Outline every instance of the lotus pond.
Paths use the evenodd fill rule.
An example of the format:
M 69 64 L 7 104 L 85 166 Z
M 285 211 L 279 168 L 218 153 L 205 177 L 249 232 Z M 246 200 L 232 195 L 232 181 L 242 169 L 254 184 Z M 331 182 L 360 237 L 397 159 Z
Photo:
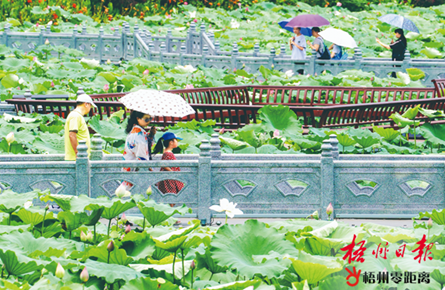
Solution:
M 422 213 L 415 219 L 430 218 L 428 223 L 413 219 L 413 228 L 401 228 L 365 223 L 355 227 L 336 220 L 299 219 L 283 220 L 267 224 L 256 220 L 248 220 L 243 224 L 233 225 L 229 222 L 221 226 L 201 226 L 198 220 L 192 221 L 185 227 L 173 226 L 175 220 L 172 215 L 190 212 L 185 206 L 175 207 L 158 203 L 137 194 L 125 199 L 102 197 L 95 199 L 84 196 L 51 195 L 48 191 L 40 192 L 17 193 L 5 190 L 0 201 L 0 259 L 2 267 L 0 282 L 1 289 L 219 289 L 236 290 L 253 289 L 257 290 L 318 289 L 348 289 L 346 278 L 353 267 L 370 272 L 427 272 L 430 276 L 428 284 L 409 284 L 403 280 L 396 284 L 392 278 L 385 284 L 364 284 L 362 277 L 355 289 L 442 289 L 445 283 L 445 210 Z M 348 261 L 346 247 L 354 241 L 367 249 L 361 257 L 364 261 Z M 417 257 L 421 240 L 429 245 L 424 257 Z M 125 211 L 137 208 L 143 216 L 125 216 Z M 48 203 L 59 205 L 59 211 L 48 210 Z M 373 253 L 378 247 L 385 250 L 385 256 Z

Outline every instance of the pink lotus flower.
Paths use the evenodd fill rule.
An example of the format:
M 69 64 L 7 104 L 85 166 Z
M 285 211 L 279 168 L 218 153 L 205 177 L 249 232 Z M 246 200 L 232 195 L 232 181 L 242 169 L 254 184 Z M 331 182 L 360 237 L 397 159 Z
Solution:
M 76 25 L 75 23 L 74 28 L 77 28 L 77 24 Z
M 337 5 L 339 7 L 343 6 L 342 5 L 342 3 L 341 2 L 337 2 L 336 6 Z
M 80 275 L 80 280 L 84 283 L 86 283 L 89 279 L 89 274 L 86 267 L 85 266 Z
M 326 211 L 326 212 L 328 215 L 329 217 L 333 212 L 333 208 L 332 203 L 330 203 L 327 208 Z
M 194 88 L 193 84 L 189 84 L 185 86 L 185 89 L 193 89 Z
M 143 73 L 143 75 L 148 75 L 149 74 L 149 70 L 147 68 Z
M 430 217 L 427 223 L 428 228 L 431 228 L 433 226 L 433 222 L 431 218 Z
M 34 56 L 33 59 L 34 63 L 35 62 L 37 61 L 37 57 Z
M 20 90 L 22 89 L 18 86 L 17 89 Z
M 116 29 L 113 27 L 111 27 L 111 31 L 114 31 Z
M 188 5 L 188 3 L 186 2 L 184 2 L 184 5 Z
M 52 81 L 50 86 L 53 87 L 55 86 L 54 82 Z
M 197 23 L 198 20 L 196 18 L 192 21 L 196 23 Z
M 245 11 L 248 12 L 248 7 L 246 7 Z
M 390 81 L 388 85 L 391 86 L 391 82 Z
M 213 27 L 211 26 L 213 25 L 209 24 L 209 28 Z
M 107 92 L 108 92 L 109 88 L 109 86 L 110 85 L 106 84 L 104 86 L 104 91 Z
M 124 223 L 128 222 L 127 221 L 127 219 L 125 214 L 124 212 L 121 218 L 121 221 Z
M 241 3 L 239 1 L 238 5 L 241 9 Z
M 40 26 L 39 25 L 39 23 L 36 23 L 36 27 Z
M 122 70 L 122 74 L 125 74 L 125 70 Z
M 273 134 L 273 138 L 279 138 L 280 137 L 280 133 L 278 129 L 276 129 Z
M 235 68 L 233 70 L 235 73 L 237 69 Z
M 168 19 L 171 19 L 171 15 L 166 15 L 167 20 Z
M 370 80 L 371 80 L 371 83 L 374 79 L 372 76 Z
M 223 127 L 221 130 L 220 128 L 219 134 L 223 134 L 225 130 L 224 129 Z
M 131 230 L 131 226 L 128 224 L 125 229 L 125 233 L 128 234 Z
M 242 40 L 242 38 L 239 39 Z

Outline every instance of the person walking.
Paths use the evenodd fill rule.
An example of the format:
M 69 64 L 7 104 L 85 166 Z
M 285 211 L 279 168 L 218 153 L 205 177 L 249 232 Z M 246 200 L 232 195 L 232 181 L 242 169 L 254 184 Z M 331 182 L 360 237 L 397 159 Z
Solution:
M 178 137 L 173 133 L 167 131 L 158 141 L 154 149 L 153 155 L 160 153 L 163 153 L 161 160 L 177 160 L 172 150 L 178 147 L 178 141 L 183 139 Z M 180 190 L 184 189 L 184 183 L 176 180 L 164 180 L 157 183 L 157 188 L 163 193 L 169 193 L 178 194 Z M 160 171 L 180 171 L 180 167 L 162 167 Z
M 126 139 L 123 155 L 123 160 L 128 161 L 134 161 L 138 160 L 143 161 L 152 159 L 151 154 L 152 156 L 151 148 L 155 141 L 156 127 L 152 126 L 148 134 L 144 128 L 145 128 L 149 125 L 152 120 L 152 118 L 149 114 L 145 114 L 141 112 L 136 111 L 132 111 L 130 115 L 126 129 L 128 135 Z M 130 190 L 130 188 L 134 185 L 130 183 L 125 181 L 122 184 L 126 186 L 126 190 Z M 137 168 L 123 168 L 124 171 L 137 171 Z M 152 171 L 151 167 L 149 170 Z
M 315 39 L 313 43 L 311 44 L 309 40 L 307 42 L 310 47 L 316 51 L 317 58 L 320 59 L 330 59 L 330 56 L 329 51 L 325 45 L 322 37 L 319 35 L 320 29 L 319 27 L 313 27 L 312 30 L 312 34 Z
M 77 148 L 79 141 L 85 141 L 88 148 L 88 157 L 90 154 L 91 148 L 90 143 L 90 139 L 88 127 L 85 121 L 83 116 L 88 114 L 92 107 L 98 108 L 93 102 L 90 96 L 85 94 L 77 96 L 76 107 L 68 116 L 66 120 L 65 127 L 65 160 L 70 161 L 76 161 L 78 151 Z
M 393 61 L 402 61 L 404 60 L 405 52 L 407 48 L 407 41 L 404 35 L 404 30 L 399 28 L 394 31 L 394 32 L 397 39 L 396 41 L 392 40 L 391 41 L 390 45 L 387 45 L 381 42 L 379 38 L 376 37 L 376 41 L 384 48 L 392 50 L 392 57 L 391 57 Z M 395 78 L 397 77 L 396 73 L 392 72 L 391 76 Z
M 344 59 L 343 54 L 343 47 L 335 44 L 332 44 L 329 48 L 329 50 L 333 51 L 331 53 L 331 59 L 334 60 L 339 60 Z
M 306 44 L 305 37 L 301 32 L 301 28 L 299 27 L 294 27 L 293 30 L 295 34 L 295 36 L 290 39 L 290 48 L 292 52 L 291 59 L 294 60 L 304 60 L 306 57 Z M 304 70 L 300 68 L 297 72 L 300 74 L 304 74 Z

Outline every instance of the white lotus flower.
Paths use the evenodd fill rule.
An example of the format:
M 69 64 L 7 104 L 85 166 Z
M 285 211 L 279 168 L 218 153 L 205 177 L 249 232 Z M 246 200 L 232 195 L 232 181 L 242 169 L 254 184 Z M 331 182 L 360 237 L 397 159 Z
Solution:
M 337 16 L 341 14 L 339 11 L 335 11 L 334 14 L 335 15 Z
M 27 209 L 31 207 L 32 205 L 33 207 L 33 202 L 32 201 L 28 201 L 24 203 L 24 208 Z
M 14 133 L 12 132 L 11 132 L 6 136 L 6 140 L 8 144 L 9 145 L 15 141 Z
M 196 16 L 196 11 L 191 11 L 193 12 L 189 12 L 190 19 L 191 18 L 195 18 Z
M 232 19 L 230 25 L 232 26 L 230 27 L 236 29 L 240 27 L 240 23 L 235 20 L 236 19 Z
M 188 72 L 189 73 L 194 73 L 192 72 L 196 71 L 196 67 L 195 69 L 192 65 L 181 66 L 179 65 L 174 68 L 182 69 Z
M 131 196 L 131 194 L 130 192 L 126 190 L 126 186 L 123 184 L 122 184 L 116 189 L 115 194 L 118 198 L 122 198 Z
M 210 209 L 219 212 L 225 212 L 225 213 L 228 217 L 232 218 L 236 215 L 240 215 L 244 213 L 240 210 L 236 208 L 237 204 L 238 203 L 229 202 L 227 199 L 223 198 L 224 199 L 220 199 L 220 205 L 214 205 L 210 207 Z
M 284 74 L 286 78 L 289 78 L 293 76 L 295 74 L 291 71 L 293 70 L 289 70 L 284 73 Z

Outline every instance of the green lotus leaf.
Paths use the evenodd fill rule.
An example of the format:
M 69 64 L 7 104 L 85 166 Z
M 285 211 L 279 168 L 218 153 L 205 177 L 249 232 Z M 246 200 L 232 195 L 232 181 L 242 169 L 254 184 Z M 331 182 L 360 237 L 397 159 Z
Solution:
M 445 124 L 436 124 L 426 123 L 419 127 L 419 128 L 422 135 L 425 139 L 433 144 L 438 144 L 445 145 Z
M 347 289 L 352 288 L 345 282 L 347 281 L 344 276 L 336 276 L 330 277 L 319 282 L 319 290 L 343 289 Z M 354 290 L 376 290 L 381 289 L 379 284 L 368 284 L 370 283 L 365 284 L 361 278 L 359 282 L 355 287 L 354 285 Z M 354 283 L 355 279 L 351 277 L 350 283 Z M 352 268 L 349 269 L 352 271 Z
M 207 269 L 209 271 L 213 274 L 222 273 L 226 272 L 229 268 L 226 266 L 219 266 L 213 258 L 209 247 L 207 247 L 204 254 L 200 254 L 199 252 L 196 252 L 196 256 L 197 266 L 198 269 L 201 268 Z
M 430 110 L 428 109 L 423 108 L 419 108 L 419 112 L 423 115 L 426 116 L 431 119 L 438 118 L 438 117 L 440 118 L 445 117 L 445 115 L 443 111 Z
M 86 218 L 87 214 L 85 212 L 81 212 L 61 211 L 57 216 L 60 222 L 66 226 L 66 232 L 70 232 L 78 228 L 83 224 L 83 220 Z
M 416 81 L 424 78 L 425 77 L 425 73 L 421 70 L 417 68 L 407 68 L 406 70 L 408 74 L 412 81 Z
M 281 134 L 282 136 L 291 138 L 292 139 L 297 136 L 301 136 L 303 132 L 302 126 L 299 121 L 297 116 L 288 106 L 278 105 L 279 106 L 266 105 L 258 111 L 259 117 L 262 121 L 260 125 L 263 131 L 268 132 L 275 132 L 277 129 Z
M 327 256 L 332 255 L 337 252 L 341 248 L 343 243 L 340 241 L 334 241 L 329 239 L 321 238 L 315 236 L 313 237 L 309 237 L 305 239 L 305 251 L 311 254 L 316 255 Z
M 90 212 L 87 216 L 83 218 L 83 224 L 87 226 L 93 226 L 97 224 L 99 222 L 100 218 L 102 215 L 105 208 L 100 208 L 90 211 Z
M 26 202 L 31 201 L 38 197 L 39 190 L 35 190 L 30 192 L 24 193 L 16 193 L 11 190 L 4 190 L 2 194 L 0 196 L 0 211 L 4 212 L 9 214 L 14 212 L 20 208 L 23 207 Z
M 320 144 L 320 143 L 315 141 L 307 140 L 309 139 L 299 138 L 293 138 L 292 141 L 293 141 L 297 144 L 302 148 L 306 149 L 310 149 L 318 146 L 319 148 Z
M 237 140 L 231 138 L 223 137 L 220 136 L 219 139 L 220 139 L 222 143 L 227 145 L 233 150 L 239 150 L 248 147 L 249 145 L 248 143 Z
M 80 63 L 76 62 L 65 62 L 64 61 L 63 66 L 66 68 L 70 70 L 84 70 L 84 68 Z
M 373 131 L 381 136 L 386 142 L 390 142 L 396 138 L 400 135 L 400 132 L 395 130 L 392 128 L 387 128 L 387 129 L 380 127 L 373 126 Z
M 100 116 L 95 114 L 88 123 L 91 128 L 101 135 L 101 136 L 106 142 L 113 143 L 120 140 L 122 141 L 126 140 L 127 134 L 123 125 L 121 124 L 117 124 L 114 122 L 108 121 L 104 121 L 100 120 Z
M 0 234 L 9 233 L 16 231 L 22 232 L 26 231 L 29 227 L 29 225 L 19 225 L 15 226 L 7 225 L 0 225 Z
M 40 270 L 44 267 L 42 261 L 32 259 L 22 254 L 18 253 L 18 251 L 8 250 L 0 248 L 0 258 L 5 268 L 8 273 L 15 276 L 24 274 Z
M 60 124 L 52 124 L 48 126 L 45 124 L 41 123 L 39 126 L 40 131 L 44 132 L 53 133 L 58 133 L 64 129 L 64 124 L 60 122 Z
M 19 87 L 19 78 L 17 75 L 13 74 L 9 74 L 7 75 L 1 79 L 1 84 L 6 88 L 16 88 L 18 85 Z
M 351 146 L 356 144 L 357 142 L 346 133 L 344 132 L 330 131 L 325 133 L 328 135 L 333 134 L 337 135 L 337 139 L 342 146 L 345 147 Z
M 309 286 L 307 282 L 307 280 L 304 280 L 300 282 L 292 282 L 292 289 L 295 290 L 310 290 Z
M 33 146 L 34 147 L 40 151 L 49 153 L 50 154 L 64 154 L 65 152 L 65 146 L 64 139 L 59 136 L 60 135 L 54 134 L 48 134 L 50 135 L 54 135 L 54 138 L 47 138 L 37 137 L 32 144 Z
M 127 256 L 125 249 L 119 249 L 116 244 L 115 247 L 113 251 L 109 252 L 107 248 L 109 242 L 105 241 L 102 245 L 91 249 L 87 252 L 88 257 L 96 257 L 99 262 L 107 263 L 108 259 L 108 253 L 110 253 L 110 257 L 109 262 L 111 264 L 115 264 L 127 266 L 129 264 L 133 261 L 133 258 Z
M 442 53 L 438 50 L 435 48 L 426 47 L 419 52 L 425 55 L 429 58 L 442 58 Z
M 415 219 L 430 218 L 436 223 L 440 225 L 445 225 L 445 209 L 443 209 L 439 211 L 435 209 L 433 209 L 431 213 L 429 212 L 424 212 L 426 213 L 420 212 L 419 211 L 419 216 L 415 217 Z
M 8 58 L 6 60 L 2 60 L 1 65 L 4 69 L 9 70 L 15 71 L 25 67 L 29 67 L 30 65 L 30 61 L 27 59 Z
M 30 224 L 34 226 L 44 221 L 44 216 L 45 216 L 45 220 L 49 220 L 54 219 L 53 212 L 49 211 L 45 215 L 44 210 L 40 209 L 29 208 L 27 209 L 22 208 L 15 214 L 26 224 Z
M 371 133 L 369 130 L 365 129 L 350 129 L 349 132 L 354 140 L 364 149 L 380 142 L 380 136 L 376 133 Z
M 314 256 L 300 252 L 298 259 L 288 258 L 292 261 L 292 265 L 297 274 L 303 279 L 308 281 L 308 284 L 314 284 L 318 282 L 330 274 L 338 272 L 342 270 L 343 265 L 338 262 L 335 258 L 331 258 L 322 256 Z
M 72 200 L 71 203 L 71 211 L 76 212 L 81 212 L 85 210 L 98 210 L 103 207 L 104 210 L 101 217 L 109 220 L 116 217 L 126 211 L 136 206 L 135 202 L 132 200 L 122 200 L 117 198 L 109 199 L 103 196 L 96 198 L 90 198 L 85 195 L 80 195 L 79 197 Z
M 143 201 L 138 202 L 137 206 L 141 212 L 150 224 L 150 225 L 155 226 L 161 223 L 169 218 L 175 214 L 179 214 L 183 215 L 191 211 L 184 205 L 177 207 L 170 207 L 169 205 L 156 203 L 154 200 Z
M 52 194 L 42 194 L 40 198 L 40 200 L 46 203 L 46 202 L 50 201 L 54 202 L 64 211 L 69 211 L 71 208 L 70 201 L 76 197 L 72 195 Z
M 402 117 L 412 120 L 416 117 L 419 111 L 420 107 L 420 105 L 418 105 L 414 107 L 409 109 L 402 114 Z
M 206 290 L 211 290 L 215 289 L 228 290 L 244 290 L 250 286 L 253 286 L 255 290 L 256 288 L 260 286 L 261 282 L 260 280 L 250 280 L 248 281 L 237 281 L 220 285 L 206 288 L 203 289 Z
M 117 80 L 116 75 L 110 72 L 102 72 L 97 75 L 100 76 L 101 76 L 105 78 L 109 83 L 113 83 Z
M 237 269 L 240 274 L 249 278 L 257 274 L 269 277 L 277 277 L 289 266 L 288 261 L 274 258 L 270 259 L 265 259 L 257 264 L 252 257 L 262 255 L 268 255 L 272 252 L 282 255 L 296 253 L 296 251 L 291 242 L 285 240 L 283 235 L 278 234 L 277 230 L 271 228 L 267 228 L 265 224 L 256 220 L 248 220 L 242 225 L 225 225 L 218 230 L 211 242 L 211 248 L 212 258 L 221 266 L 227 266 L 233 269 Z
M 237 131 L 238 136 L 245 142 L 254 147 L 257 148 L 261 146 L 261 142 L 260 141 L 253 130 L 250 130 L 246 131 Z
M 131 257 L 136 261 L 150 257 L 154 254 L 155 250 L 155 242 L 151 238 L 146 232 L 138 233 L 134 231 L 129 232 L 131 233 L 126 234 L 123 240 L 122 239 L 122 244 L 121 249 L 124 249 L 126 251 L 127 255 Z
M 171 290 L 179 290 L 179 286 L 173 284 L 169 281 L 165 281 L 165 283 L 159 283 L 157 279 L 152 279 L 148 277 L 146 278 L 140 278 L 132 280 L 128 282 L 121 288 L 119 289 L 124 290 L 131 290 L 150 289 Z
M 134 270 L 129 267 L 115 264 L 109 264 L 91 260 L 88 259 L 83 265 L 87 267 L 88 272 L 90 276 L 94 276 L 99 278 L 103 278 L 107 283 L 111 284 L 118 280 L 122 280 L 127 282 L 138 278 L 142 278 L 145 276 L 139 272 Z
M 166 242 L 159 241 L 156 239 L 154 239 L 154 241 L 157 247 L 158 247 L 169 252 L 176 252 L 182 245 L 187 238 L 187 236 L 182 236 L 175 239 L 166 241 Z
M 173 270 L 173 266 L 171 262 L 167 264 L 131 264 L 130 267 L 139 272 L 143 272 L 144 274 L 148 274 L 148 276 L 153 277 L 161 277 L 167 279 L 165 280 L 173 281 L 173 276 L 172 274 Z M 175 279 L 179 278 L 180 279 L 183 277 L 182 272 L 182 262 L 177 260 L 176 261 L 174 266 L 175 272 Z M 190 268 L 192 261 L 187 259 L 184 263 L 184 273 L 187 277 L 187 274 L 190 270 Z

